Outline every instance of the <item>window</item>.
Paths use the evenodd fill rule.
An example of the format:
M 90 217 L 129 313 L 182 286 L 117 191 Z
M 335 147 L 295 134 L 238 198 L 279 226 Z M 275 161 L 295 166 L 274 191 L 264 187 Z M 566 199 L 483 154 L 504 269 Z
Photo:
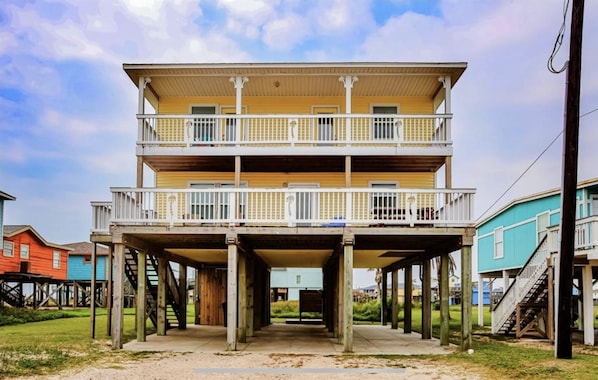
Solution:
M 392 116 L 398 114 L 398 108 L 395 106 L 372 106 L 372 114 L 386 114 L 391 116 L 382 116 L 373 118 L 372 131 L 372 138 L 378 140 L 393 140 L 395 135 L 394 128 L 396 116 Z
M 53 268 L 56 269 L 60 269 L 61 259 L 61 255 L 59 251 L 54 251 L 53 254 Z
M 229 203 L 234 200 L 234 193 L 210 191 L 211 192 L 193 193 L 191 194 L 189 207 L 190 213 L 201 219 L 207 220 L 214 219 L 225 219 L 235 218 L 235 215 L 230 215 L 229 210 Z M 190 185 L 190 188 L 197 189 L 234 188 L 234 184 L 227 183 L 198 183 Z M 247 198 L 246 194 L 242 194 L 239 203 L 239 218 L 243 218 L 245 213 L 245 207 Z M 242 184 L 241 187 L 246 187 L 246 184 Z
M 370 202 L 370 208 L 375 219 L 394 219 L 398 217 L 398 207 L 397 194 L 393 192 L 380 192 L 376 191 L 371 193 Z M 397 189 L 397 184 L 393 183 L 371 183 L 371 188 L 390 189 Z
M 499 227 L 494 230 L 494 242 L 495 246 L 494 253 L 494 258 L 497 259 L 502 258 L 504 257 L 503 236 L 503 227 Z
M 296 284 L 299 285 L 301 284 L 302 276 L 300 275 L 296 275 Z
M 3 255 L 7 257 L 13 257 L 14 255 L 13 251 L 14 249 L 14 244 L 13 242 L 5 241 L 3 247 Z
M 91 264 L 91 255 L 87 255 L 83 256 L 83 263 L 86 264 Z
M 29 259 L 29 245 L 27 244 L 21 244 L 20 247 L 20 255 L 21 259 Z
M 549 225 L 550 221 L 550 214 L 548 210 L 547 212 L 540 214 L 539 213 L 536 217 L 536 224 L 537 240 L 536 244 L 539 244 L 542 240 L 547 234 L 547 229 Z
M 215 119 L 212 115 L 216 114 L 216 106 L 193 106 L 191 109 L 191 115 L 207 115 L 203 117 L 199 116 L 194 116 L 193 121 L 193 141 L 213 141 L 216 136 L 216 126 Z

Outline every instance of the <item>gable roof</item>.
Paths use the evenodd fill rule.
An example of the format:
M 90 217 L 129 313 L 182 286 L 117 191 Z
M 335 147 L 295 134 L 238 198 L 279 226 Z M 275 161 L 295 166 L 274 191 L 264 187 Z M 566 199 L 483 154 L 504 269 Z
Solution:
M 510 202 L 504 206 L 487 217 L 483 219 L 476 223 L 475 228 L 478 228 L 482 225 L 516 205 L 551 196 L 560 194 L 562 188 L 554 188 L 540 192 L 535 193 L 514 199 Z M 598 185 L 598 178 L 593 178 L 578 182 L 577 186 L 577 190 Z
M 9 238 L 25 232 L 29 231 L 40 241 L 45 245 L 49 247 L 70 251 L 73 249 L 66 246 L 53 243 L 46 241 L 32 226 L 28 225 L 4 225 L 4 237 Z
M 69 252 L 69 255 L 91 255 L 93 247 L 93 243 L 87 242 L 76 242 L 74 243 L 64 244 L 64 246 L 72 248 L 72 251 Z M 97 244 L 96 249 L 96 255 L 101 256 L 108 256 L 108 249 L 105 247 Z
M 3 200 L 8 200 L 13 201 L 17 198 L 9 194 L 2 191 L 0 191 L 0 199 Z

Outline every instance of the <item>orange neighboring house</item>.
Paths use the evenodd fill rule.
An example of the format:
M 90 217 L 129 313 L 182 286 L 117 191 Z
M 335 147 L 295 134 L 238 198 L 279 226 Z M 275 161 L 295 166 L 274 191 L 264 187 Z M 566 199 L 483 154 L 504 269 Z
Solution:
M 0 255 L 0 278 L 14 273 L 31 274 L 40 275 L 45 277 L 49 277 L 53 280 L 67 280 L 67 272 L 68 254 L 72 248 L 48 242 L 31 226 L 27 225 L 4 225 L 4 238 L 2 255 Z

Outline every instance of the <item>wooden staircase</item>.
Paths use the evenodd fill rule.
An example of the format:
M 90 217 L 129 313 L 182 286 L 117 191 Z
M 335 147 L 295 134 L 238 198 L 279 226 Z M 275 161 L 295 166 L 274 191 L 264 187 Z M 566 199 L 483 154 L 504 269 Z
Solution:
M 23 307 L 24 303 L 22 295 L 18 284 L 12 287 L 6 282 L 2 282 L 0 288 L 0 304 L 4 303 L 4 302 L 11 306 L 16 307 Z
M 546 324 L 541 323 L 542 319 L 545 323 L 548 310 L 548 273 L 550 269 L 548 265 L 549 251 L 547 245 L 547 238 L 545 237 L 536 249 L 524 267 L 523 267 L 492 312 L 492 333 L 510 334 L 514 332 L 518 338 L 526 334 L 534 333 L 543 337 L 547 337 Z
M 154 326 L 157 327 L 158 315 L 158 258 L 149 254 L 146 257 L 146 311 Z M 187 318 L 180 315 L 178 283 L 176 278 L 170 265 L 167 265 L 166 310 L 166 329 L 180 326 L 180 318 Z M 137 290 L 138 256 L 136 251 L 128 249 L 125 252 L 125 273 L 129 281 L 135 290 Z

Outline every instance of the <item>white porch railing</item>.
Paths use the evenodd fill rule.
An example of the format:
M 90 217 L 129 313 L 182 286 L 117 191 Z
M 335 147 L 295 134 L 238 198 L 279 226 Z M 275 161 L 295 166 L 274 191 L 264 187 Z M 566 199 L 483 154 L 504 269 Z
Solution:
M 139 120 L 138 145 L 168 147 L 221 147 L 308 146 L 318 147 L 341 146 L 447 147 L 452 145 L 448 120 L 453 116 L 449 114 L 409 115 L 397 114 L 307 114 L 285 115 L 229 115 L 167 115 L 137 115 Z
M 593 250 L 598 250 L 598 216 L 591 216 L 591 217 L 580 219 L 576 221 L 574 236 L 574 245 L 576 254 L 584 253 L 584 251 Z M 549 247 L 551 253 L 558 253 L 560 249 L 560 230 L 559 226 L 554 226 L 548 229 Z
M 102 202 L 94 201 L 91 202 L 92 210 L 92 226 L 91 233 L 105 233 L 109 232 L 109 228 L 111 219 L 112 209 L 112 202 Z
M 496 307 L 492 312 L 492 333 L 497 334 L 505 324 L 509 318 L 515 311 L 517 304 L 525 298 L 535 284 L 545 272 L 548 266 L 548 259 L 550 255 L 549 248 L 549 239 L 545 238 L 541 243 L 527 263 L 516 277 L 514 283 L 509 287 Z
M 381 189 L 285 188 L 278 189 L 238 188 L 195 189 L 118 188 L 112 188 L 113 198 L 111 205 L 110 224 L 130 225 L 225 225 L 313 227 L 400 225 L 469 226 L 473 224 L 473 189 Z M 104 218 L 108 208 L 100 202 L 93 202 L 94 224 L 91 231 L 107 231 L 109 227 Z

